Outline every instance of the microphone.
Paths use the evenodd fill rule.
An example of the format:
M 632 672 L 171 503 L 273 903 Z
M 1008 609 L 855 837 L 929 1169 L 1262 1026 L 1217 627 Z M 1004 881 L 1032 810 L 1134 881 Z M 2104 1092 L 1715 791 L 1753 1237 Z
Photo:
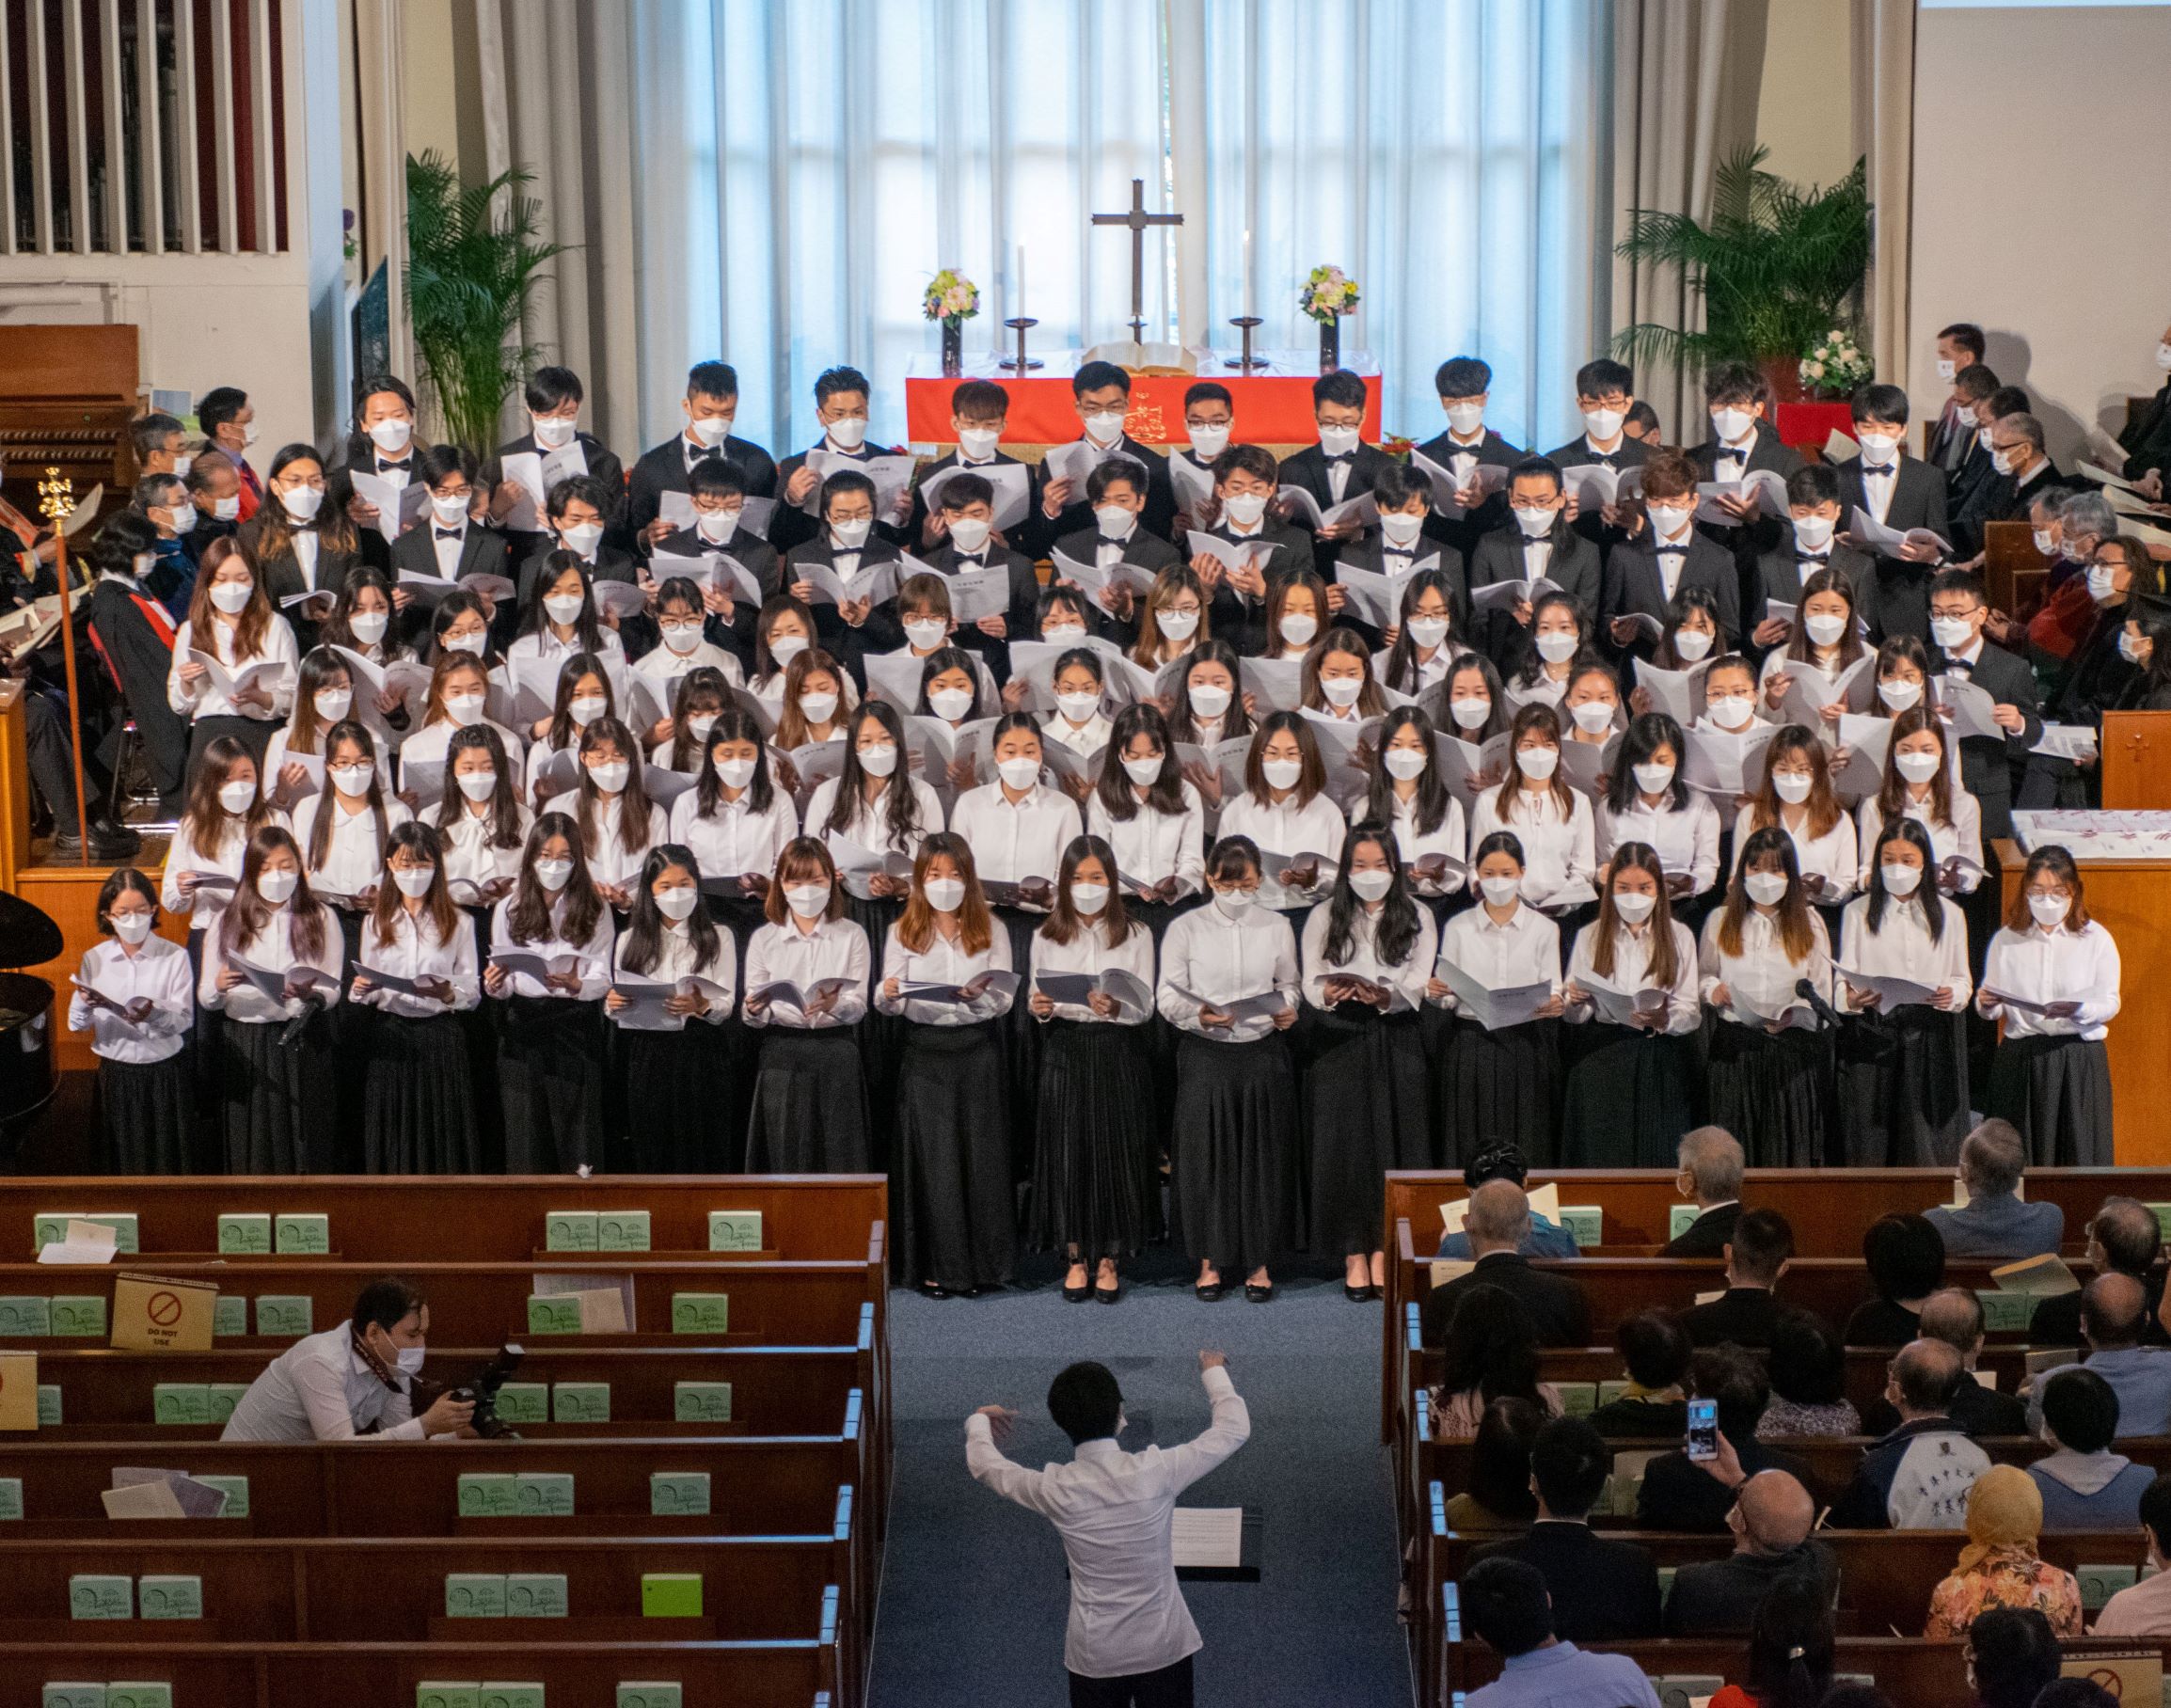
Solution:
M 302 997 L 302 1008 L 282 1028 L 277 1041 L 281 1048 L 291 1048 L 298 1042 L 315 1015 L 323 1011 L 327 1005 L 325 998 L 320 994 L 311 992 Z
M 1823 996 L 1812 981 L 1805 977 L 1799 980 L 1794 992 L 1804 999 L 1821 1023 L 1837 1029 L 1841 1024 L 1843 1018 Z

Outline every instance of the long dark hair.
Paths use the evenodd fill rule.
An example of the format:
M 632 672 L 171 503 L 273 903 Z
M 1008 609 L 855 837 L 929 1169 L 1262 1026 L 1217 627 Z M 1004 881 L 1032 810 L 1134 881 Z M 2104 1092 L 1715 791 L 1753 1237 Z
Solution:
M 579 680 L 592 674 L 602 684 L 605 703 L 604 718 L 617 717 L 616 688 L 599 652 L 587 650 L 568 655 L 562 665 L 555 691 L 551 720 L 544 740 L 551 751 L 563 750 L 576 742 L 580 726 L 574 720 L 570 708 Z
M 444 873 L 441 839 L 436 829 L 411 819 L 393 829 L 384 847 L 385 872 L 379 882 L 372 915 L 380 941 L 389 941 L 399 914 L 404 910 L 405 898 L 388 874 L 392 853 L 402 851 L 429 862 L 433 869 L 431 885 L 422 900 L 421 912 L 426 915 L 440 945 L 449 942 L 460 923 L 459 911 L 452 901 Z
M 1355 658 L 1361 670 L 1359 694 L 1354 707 L 1360 717 L 1376 717 L 1387 708 L 1381 686 L 1371 667 L 1371 656 L 1360 636 L 1345 625 L 1326 629 L 1307 653 L 1300 670 L 1300 704 L 1315 711 L 1331 711 L 1321 684 L 1320 672 L 1329 653 Z
M 1549 667 L 1537 649 L 1538 621 L 1547 611 L 1556 608 L 1566 609 L 1577 624 L 1577 647 L 1568 661 L 1571 678 L 1577 665 L 1591 643 L 1591 628 L 1578 603 L 1569 594 L 1556 593 L 1543 595 L 1534 604 L 1530 626 L 1523 635 L 1513 675 L 1518 687 L 1530 688 L 1545 676 Z
M 550 621 L 543 601 L 567 570 L 578 573 L 583 606 L 572 625 L 579 654 L 598 654 L 603 650 L 602 628 L 596 613 L 591 571 L 585 561 L 570 549 L 559 548 L 547 553 L 532 585 L 527 606 L 521 615 L 518 632 L 520 636 L 542 635 Z
M 1301 770 L 1292 791 L 1300 811 L 1325 790 L 1325 766 L 1316 736 L 1301 713 L 1276 710 L 1259 724 L 1246 755 L 1244 774 L 1246 792 L 1262 806 L 1270 802 L 1270 789 L 1263 773 L 1263 755 L 1266 745 L 1276 735 L 1290 734 L 1298 745 Z
M 351 693 L 355 677 L 347 661 L 327 645 L 319 645 L 302 656 L 297 669 L 293 702 L 287 727 L 287 748 L 290 752 L 315 754 L 323 752 L 322 741 L 326 728 L 315 707 L 315 696 L 339 680 L 346 680 Z
M 2035 921 L 2027 897 L 2028 886 L 2036 876 L 2048 872 L 2070 891 L 2070 900 L 2065 925 L 2077 934 L 2091 922 L 2085 904 L 2084 888 L 2077 864 L 2066 846 L 2052 844 L 2031 853 L 2004 919 L 2005 927 L 2020 934 L 2033 928 Z
M 1111 947 L 1146 927 L 1131 918 L 1126 908 L 1117 859 L 1109 844 L 1098 835 L 1083 834 L 1072 839 L 1063 852 L 1054 887 L 1055 902 L 1038 934 L 1054 944 L 1070 944 L 1087 926 L 1087 920 L 1076 912 L 1070 893 L 1077 867 L 1086 858 L 1099 859 L 1108 878 L 1110 892 L 1105 908 L 1096 922 L 1104 926 Z
M 467 799 L 458 784 L 454 769 L 460 753 L 480 749 L 490 756 L 497 783 L 488 802 L 486 847 L 509 849 L 522 846 L 520 788 L 498 731 L 487 722 L 457 729 L 448 741 L 439 809 L 439 828 L 447 832 L 467 814 Z
M 1620 844 L 1601 876 L 1599 911 L 1593 926 L 1593 972 L 1601 979 L 1609 980 L 1615 976 L 1617 941 L 1624 925 L 1613 897 L 1613 881 L 1624 870 L 1637 870 L 1655 879 L 1656 904 L 1646 925 L 1650 936 L 1649 974 L 1656 985 L 1671 988 L 1680 971 L 1666 876 L 1656 852 L 1648 843 L 1631 842 Z
M 1256 726 L 1244 704 L 1240 666 L 1236 654 L 1225 640 L 1202 640 L 1183 657 L 1184 668 L 1177 687 L 1175 711 L 1169 722 L 1175 740 L 1198 744 L 1197 720 L 1192 704 L 1191 674 L 1200 664 L 1212 662 L 1226 668 L 1230 679 L 1231 700 L 1223 717 L 1223 739 L 1231 739 L 1250 735 Z
M 1489 658 L 1477 653 L 1464 652 L 1454 656 L 1439 688 L 1443 730 L 1470 745 L 1480 745 L 1509 727 L 1510 714 L 1505 702 L 1505 688 L 1498 672 Z M 1476 673 L 1487 688 L 1489 711 L 1486 721 L 1473 731 L 1466 732 L 1461 724 L 1455 721 L 1450 709 L 1456 679 L 1466 673 Z
M 267 855 L 282 848 L 293 858 L 297 870 L 297 886 L 285 905 L 292 910 L 291 943 L 296 959 L 312 959 L 323 953 L 327 938 L 327 910 L 314 898 L 309 884 L 307 864 L 292 834 L 282 826 L 268 824 L 252 831 L 244 858 L 241 874 L 230 901 L 219 921 L 219 941 L 222 952 L 240 951 L 253 944 L 268 924 L 276 908 L 263 898 L 256 886 Z
M 1749 1646 L 1746 1684 L 1761 1708 L 1814 1708 L 1830 1686 L 1835 1660 L 1835 1621 L 1813 1574 L 1781 1577 L 1773 1583 L 1755 1610 Z
M 1674 756 L 1675 770 L 1667 791 L 1671 811 L 1685 811 L 1689 803 L 1689 790 L 1684 779 L 1686 753 L 1685 738 L 1677 721 L 1667 713 L 1655 711 L 1640 715 L 1631 720 L 1615 761 L 1606 801 L 1612 814 L 1621 814 L 1632 811 L 1640 799 L 1642 791 L 1633 772 L 1635 765 L 1651 763 L 1652 755 L 1662 747 L 1670 747 Z
M 1828 567 L 1813 573 L 1803 584 L 1794 631 L 1786 644 L 1784 656 L 1790 661 L 1814 663 L 1815 651 L 1807 630 L 1806 604 L 1812 596 L 1828 593 L 1839 595 L 1846 605 L 1846 622 L 1838 642 L 1838 663 L 1843 670 L 1854 664 L 1867 651 L 1857 629 L 1855 591 L 1846 573 Z
M 655 970 L 661 954 L 662 933 L 667 926 L 651 888 L 663 872 L 673 866 L 682 868 L 699 882 L 700 869 L 693 854 L 682 845 L 664 843 L 651 848 L 644 859 L 631 905 L 626 947 L 620 962 L 625 971 L 645 975 Z M 696 907 L 686 922 L 695 948 L 697 967 L 706 970 L 718 964 L 724 941 L 705 905 Z
M 1771 781 L 1777 761 L 1783 757 L 1800 758 L 1809 765 L 1812 790 L 1802 803 L 1812 838 L 1827 834 L 1844 814 L 1830 786 L 1828 754 L 1819 734 L 1805 724 L 1791 724 L 1782 727 L 1765 747 L 1762 776 L 1744 816 L 1750 828 L 1783 828 L 1783 806 Z
M 690 717 L 698 710 L 712 711 L 719 715 L 734 704 L 729 684 L 718 667 L 705 665 L 695 667 L 679 679 L 672 705 L 673 733 L 666 754 L 666 768 L 682 773 L 698 766 L 703 745 L 689 728 Z M 697 707 L 694 704 L 697 698 L 703 703 Z
M 1744 922 L 1751 905 L 1746 888 L 1746 878 L 1754 862 L 1776 857 L 1788 883 L 1776 909 L 1783 949 L 1790 965 L 1804 962 L 1814 948 L 1813 914 L 1800 879 L 1793 837 L 1783 828 L 1769 826 L 1751 831 L 1743 843 L 1719 919 L 1717 941 L 1721 953 L 1735 957 L 1742 953 Z
M 372 767 L 370 782 L 364 799 L 374 823 L 376 846 L 381 855 L 387 841 L 388 828 L 382 772 L 372 737 L 366 726 L 350 717 L 331 726 L 325 733 L 323 750 L 327 767 L 325 786 L 317 798 L 305 864 L 310 869 L 320 869 L 329 854 L 335 816 L 340 812 L 336 792 L 328 772 L 332 755 L 342 743 L 353 742 Z
M 755 620 L 754 647 L 754 668 L 751 674 L 752 681 L 767 682 L 782 670 L 770 648 L 769 635 L 774 620 L 783 614 L 791 613 L 802 623 L 810 650 L 819 644 L 818 633 L 811 609 L 786 592 L 772 595 L 761 605 Z
M 1387 685 L 1403 693 L 1416 694 L 1419 689 L 1421 666 L 1408 623 L 1418 601 L 1428 592 L 1437 592 L 1448 607 L 1450 629 L 1440 644 L 1451 667 L 1458 632 L 1463 621 L 1453 586 L 1443 571 L 1435 568 L 1417 572 L 1405 584 L 1400 604 L 1397 640 L 1387 653 L 1382 674 Z
M 390 584 L 380 570 L 359 563 L 348 571 L 338 592 L 334 609 L 319 635 L 324 643 L 343 646 L 366 655 L 366 646 L 355 637 L 351 623 L 358 594 L 372 588 L 385 598 L 388 622 L 380 644 L 388 660 L 400 649 L 389 619 L 398 614 L 392 606 Z
M 1369 820 L 1354 828 L 1344 841 L 1336 882 L 1328 902 L 1329 922 L 1323 952 L 1329 966 L 1346 966 L 1355 951 L 1355 925 L 1366 905 L 1356 896 L 1350 880 L 1355 853 L 1360 845 L 1369 843 L 1378 847 L 1388 862 L 1392 882 L 1383 900 L 1374 941 L 1380 960 L 1387 966 L 1399 967 L 1415 950 L 1419 935 L 1418 906 L 1410 892 L 1393 831 L 1382 825 Z
M 1717 598 L 1710 590 L 1697 583 L 1683 583 L 1669 603 L 1661 639 L 1652 661 L 1660 668 L 1676 671 L 1691 668 L 1690 661 L 1682 658 L 1675 644 L 1675 637 L 1692 612 L 1701 612 L 1712 624 L 1712 643 L 1700 662 L 1705 662 L 1723 655 L 1725 629 L 1720 620 Z
M 915 860 L 909 897 L 895 928 L 899 943 L 913 955 L 927 952 L 937 936 L 936 914 L 926 895 L 927 875 L 933 860 L 942 856 L 951 859 L 965 885 L 965 894 L 958 913 L 960 947 L 970 956 L 987 952 L 996 927 L 984 895 L 970 844 L 955 831 L 938 831 L 927 837 Z
M 1451 1394 L 1475 1391 L 1487 1402 L 1505 1398 L 1517 1398 L 1536 1403 L 1540 1401 L 1537 1326 L 1521 1301 L 1503 1288 L 1488 1284 L 1472 1286 L 1457 1301 L 1447 1328 L 1443 1350 L 1442 1392 Z
M 769 813 L 774 797 L 767 749 L 757 719 L 736 703 L 720 714 L 705 742 L 694 789 L 698 815 L 705 818 L 714 816 L 721 800 L 722 782 L 715 756 L 718 747 L 736 741 L 750 741 L 755 749 L 754 767 L 745 790 L 750 808 L 756 813 Z
M 1473 1443 L 1467 1494 L 1483 1510 L 1502 1518 L 1524 1521 L 1536 1517 L 1537 1499 L 1530 1487 L 1529 1454 L 1536 1436 L 1547 1418 L 1545 1408 L 1531 1400 L 1514 1395 L 1490 1400 L 1482 1414 Z
M 317 464 L 320 473 L 327 476 L 325 497 L 315 518 L 307 526 L 317 533 L 324 546 L 351 556 L 357 548 L 357 537 L 341 503 L 334 499 L 330 473 L 314 446 L 305 442 L 294 442 L 279 448 L 263 472 L 264 497 L 251 522 L 262 519 L 252 546 L 258 563 L 292 555 L 294 526 L 289 519 L 279 497 L 270 491 L 270 482 L 283 476 L 291 466 L 304 461 Z
M 1365 817 L 1375 824 L 1392 825 L 1397 808 L 1396 781 L 1386 769 L 1385 757 L 1395 736 L 1407 727 L 1420 737 L 1427 761 L 1426 767 L 1414 781 L 1412 821 L 1415 831 L 1428 835 L 1439 830 L 1450 803 L 1450 795 L 1441 776 L 1436 758 L 1436 731 L 1429 715 L 1418 705 L 1396 707 L 1385 716 L 1374 738 L 1376 751 L 1368 783 Z
M 1940 744 L 1940 765 L 1928 782 L 1930 815 L 1938 824 L 1953 825 L 1950 735 L 1935 709 L 1922 702 L 1897 714 L 1892 721 L 1884 770 L 1876 799 L 1880 816 L 1887 824 L 1906 816 L 1910 785 L 1896 767 L 1898 742 L 1909 736 L 1926 732 L 1936 735 Z
M 1881 854 L 1886 845 L 1895 841 L 1905 842 L 1916 849 L 1923 862 L 1922 879 L 1910 899 L 1920 900 L 1927 934 L 1933 942 L 1941 942 L 1944 925 L 1944 907 L 1936 884 L 1937 861 L 1931 840 L 1919 823 L 1909 817 L 1884 821 L 1871 854 L 1869 879 L 1864 923 L 1873 935 L 1880 932 L 1888 905 L 1898 905 L 1899 900 L 1887 890 L 1882 873 Z
M 876 723 L 897 751 L 895 767 L 887 779 L 880 779 L 881 820 L 890 850 L 901 853 L 909 847 L 913 835 L 923 830 L 916 790 L 912 786 L 909 750 L 899 711 L 887 701 L 864 701 L 848 719 L 845 740 L 845 758 L 824 830 L 846 835 L 865 803 L 865 785 L 869 777 L 858 756 L 858 740 L 868 721 Z
M 1557 751 L 1564 742 L 1559 716 L 1551 705 L 1534 701 L 1517 711 L 1511 726 L 1510 745 L 1506 759 L 1506 775 L 1498 786 L 1495 801 L 1497 814 L 1503 824 L 1513 821 L 1523 789 L 1523 774 L 1519 758 L 1522 737 L 1532 731 L 1550 735 Z M 1558 761 L 1546 786 L 1564 823 L 1572 816 L 1575 796 Z
M 619 839 L 623 850 L 635 854 L 649 845 L 651 805 L 643 782 L 643 757 L 639 744 L 626 726 L 614 717 L 595 719 L 580 732 L 577 759 L 580 761 L 606 742 L 614 745 L 628 766 L 628 776 L 621 796 Z M 589 768 L 581 762 L 577 788 L 576 814 L 585 852 L 595 853 L 601 792 L 594 784 Z
M 1096 791 L 1101 805 L 1116 822 L 1130 822 L 1142 808 L 1171 817 L 1184 812 L 1183 781 L 1167 723 L 1157 706 L 1141 701 L 1122 709 L 1114 721 Z M 1150 737 L 1162 751 L 1161 770 L 1140 801 L 1122 761 L 1131 742 L 1142 734 Z
M 951 671 L 961 672 L 973 685 L 973 704 L 959 721 L 963 722 L 990 715 L 983 703 L 982 680 L 974 656 L 953 642 L 937 648 L 922 660 L 918 698 L 915 710 L 918 715 L 935 717 L 927 695 L 929 684 L 937 677 Z
M 577 823 L 563 811 L 540 814 L 530 830 L 520 871 L 504 915 L 514 942 L 524 944 L 551 939 L 550 896 L 535 875 L 534 866 L 542 848 L 553 838 L 562 838 L 568 844 L 573 869 L 562 893 L 565 899 L 564 941 L 584 941 L 593 934 L 602 914 L 604 905 L 589 873 Z
M 219 791 L 231 777 L 235 763 L 246 760 L 258 771 L 257 797 L 242 823 L 243 835 L 250 836 L 270 822 L 271 810 L 263 783 L 262 769 L 249 751 L 235 736 L 223 735 L 214 738 L 204 749 L 180 823 L 198 853 L 212 857 L 221 855 L 233 830 L 235 815 L 228 814 L 219 798 Z

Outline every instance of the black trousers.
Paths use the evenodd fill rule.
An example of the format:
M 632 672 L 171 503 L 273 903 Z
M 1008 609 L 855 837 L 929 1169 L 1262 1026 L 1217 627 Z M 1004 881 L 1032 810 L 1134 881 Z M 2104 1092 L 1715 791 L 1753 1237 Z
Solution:
M 1194 1701 L 1193 1657 L 1188 1655 L 1177 1663 L 1151 1672 L 1103 1678 L 1090 1678 L 1069 1672 L 1070 1708 L 1191 1708 Z

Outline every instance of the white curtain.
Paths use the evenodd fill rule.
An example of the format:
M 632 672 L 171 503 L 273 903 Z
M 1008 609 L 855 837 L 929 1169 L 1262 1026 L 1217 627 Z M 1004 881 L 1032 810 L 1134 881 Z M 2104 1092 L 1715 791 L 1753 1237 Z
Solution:
M 1852 8 L 1853 134 L 1856 151 L 1867 160 L 1869 192 L 1874 208 L 1873 252 L 1867 297 L 1870 344 L 1879 380 L 1905 386 L 1910 372 L 1910 332 L 1909 263 L 1911 214 L 1916 0 L 1855 0 Z

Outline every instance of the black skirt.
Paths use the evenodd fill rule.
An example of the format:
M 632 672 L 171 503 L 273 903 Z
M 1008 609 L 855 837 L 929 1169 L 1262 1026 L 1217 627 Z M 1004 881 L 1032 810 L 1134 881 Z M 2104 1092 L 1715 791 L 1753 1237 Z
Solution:
M 1309 1189 L 1309 1251 L 1344 1257 L 1384 1250 L 1384 1177 L 1388 1171 L 1424 1169 L 1438 1165 L 1431 1152 L 1430 1076 L 1424 1057 L 1418 1013 L 1384 1015 L 1354 1004 L 1314 1012 L 1313 1047 L 1303 1075 Z
M 868 1116 L 864 1122 L 870 1143 L 869 1162 L 878 1169 L 887 1169 L 894 1152 L 897 1079 L 909 1024 L 901 1017 L 882 1014 L 871 1006 L 856 1027 L 860 1069 Z M 883 965 L 889 929 L 901 915 L 903 903 L 895 898 L 861 898 L 847 893 L 847 915 L 860 925 L 867 937 L 870 954 L 870 989 L 879 991 L 884 976 Z
M 1027 1000 L 1035 936 L 1047 915 L 1012 908 L 992 909 L 996 924 L 1007 932 L 1012 969 L 1020 978 L 1020 988 L 1008 1010 L 990 1024 L 997 1029 L 1003 1041 L 1009 1109 L 1007 1129 L 1014 1182 L 1029 1178 L 1033 1162 L 1032 1121 L 1039 1077 L 1041 1025 L 1030 1013 Z
M 101 1058 L 94 1085 L 94 1107 L 106 1169 L 117 1175 L 186 1175 L 196 1170 L 198 1089 L 195 1065 L 185 1048 L 160 1061 L 143 1065 Z
M 910 1286 L 932 1280 L 956 1292 L 1006 1282 L 1014 1267 L 1016 1210 L 1009 1151 L 1009 1107 L 1002 1019 L 951 1027 L 911 1024 L 900 1067 L 895 1166 L 892 1175 L 892 1217 L 895 1237 L 895 1274 Z
M 1692 1083 L 1692 1051 L 1688 1038 L 1596 1020 L 1563 1030 L 1562 1049 L 1570 1057 L 1563 1088 L 1560 1165 L 1566 1167 L 1672 1167 L 1680 1139 L 1696 1122 Z
M 1825 1163 L 1829 1121 L 1830 1043 L 1824 1032 L 1789 1028 L 1775 1035 L 1721 1018 L 1714 1020 L 1707 1052 L 1706 1086 L 1710 1121 L 1741 1137 L 1750 1167 L 1816 1167 Z
M 515 995 L 503 1000 L 499 1027 L 498 1078 L 505 1120 L 506 1169 L 515 1175 L 567 1173 L 604 1162 L 603 1090 L 604 1033 L 601 1001 Z
M 867 1099 L 862 1066 L 858 1025 L 818 1029 L 770 1027 L 756 1030 L 760 1041 L 743 1165 L 748 1173 L 856 1173 L 869 1170 L 871 1143 Z
M 341 1173 L 368 1168 L 364 1140 L 367 1067 L 375 1051 L 375 1037 L 385 1015 L 373 1006 L 341 1000 L 322 1018 L 329 1029 L 339 1122 L 331 1166 Z M 342 949 L 339 976 L 343 990 L 349 982 L 359 956 L 364 915 L 360 910 L 333 907 L 330 910 L 340 928 Z
M 1986 1099 L 1987 1114 L 2009 1121 L 2025 1140 L 2031 1166 L 2100 1167 L 2114 1164 L 2113 1090 L 2105 1044 L 2073 1036 L 2006 1037 L 1994 1052 Z
M 195 1007 L 189 1050 L 183 1053 L 190 1063 L 199 1111 L 216 1111 L 222 1103 L 221 1073 L 225 1057 L 220 1035 L 228 1022 L 224 1010 L 205 1007 L 200 999 L 200 976 L 206 945 L 206 927 L 192 926 L 185 941 L 191 968 L 191 988 Z M 199 1169 L 214 1173 L 224 1165 L 222 1157 L 199 1152 Z M 198 1131 L 198 1145 L 216 1145 L 216 1135 Z
M 1952 1167 L 1971 1122 L 1968 1067 L 1963 1015 L 1911 1004 L 1884 1016 L 1850 1019 L 1836 1041 L 1835 1118 L 1840 1163 L 1851 1167 Z
M 332 1043 L 324 1014 L 313 1014 L 293 1045 L 279 1043 L 286 1022 L 230 1020 L 220 1029 L 220 1125 L 226 1172 L 232 1174 L 297 1174 L 331 1172 L 337 1113 Z
M 1130 1024 L 1055 1019 L 1045 1022 L 1037 1115 L 1030 1242 L 1038 1250 L 1076 1248 L 1085 1260 L 1135 1255 L 1154 1238 L 1159 1195 L 1155 1172 L 1161 1124 L 1151 1073 L 1150 1022 Z
M 1212 1263 L 1227 1283 L 1301 1247 L 1303 1240 L 1302 1167 L 1294 1073 L 1285 1036 L 1276 1032 L 1251 1042 L 1216 1042 L 1185 1031 L 1179 1043 L 1172 1154 L 1171 1236 L 1194 1260 Z
M 361 1144 L 364 1167 L 372 1174 L 467 1174 L 482 1168 L 464 1016 L 454 1013 L 410 1018 L 372 1010 L 368 1055 L 363 1074 Z
M 1513 1143 L 1532 1166 L 1553 1166 L 1559 1146 L 1561 1097 L 1561 1021 L 1543 1019 L 1492 1032 L 1466 1017 L 1446 1016 L 1453 1021 L 1434 1068 L 1435 1099 L 1448 1150 L 1440 1165 L 1458 1168 L 1493 1145 Z
M 745 1101 L 733 1085 L 735 1045 L 725 1029 L 732 1023 L 689 1017 L 680 1032 L 613 1028 L 626 1141 L 624 1166 L 642 1173 L 725 1174 L 741 1172 L 745 1129 L 728 1124 L 722 1114 L 735 1102 Z
M 467 1062 L 470 1103 L 478 1137 L 478 1165 L 481 1173 L 505 1172 L 505 1123 L 499 1085 L 499 1027 L 504 1002 L 485 996 L 475 1007 L 456 1015 Z M 487 908 L 463 908 L 475 934 L 478 967 L 486 968 L 490 960 L 491 909 Z

